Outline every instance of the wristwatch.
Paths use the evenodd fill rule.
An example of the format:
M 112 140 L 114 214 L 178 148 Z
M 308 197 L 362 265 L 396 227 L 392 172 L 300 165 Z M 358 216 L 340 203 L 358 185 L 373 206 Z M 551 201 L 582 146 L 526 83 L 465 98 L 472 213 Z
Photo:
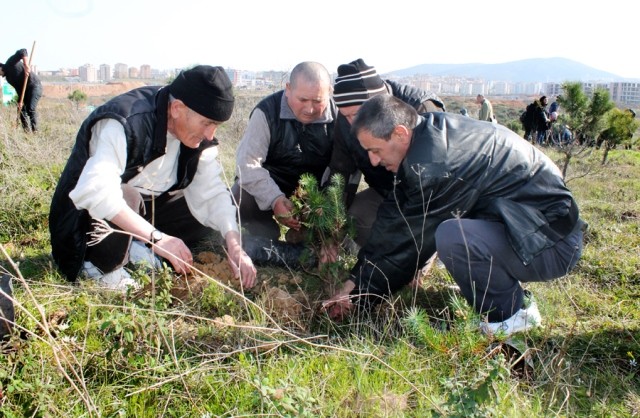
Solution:
M 156 229 L 155 229 L 151 232 L 149 240 L 152 244 L 155 244 L 161 240 L 162 240 L 163 236 L 164 236 L 162 232 Z

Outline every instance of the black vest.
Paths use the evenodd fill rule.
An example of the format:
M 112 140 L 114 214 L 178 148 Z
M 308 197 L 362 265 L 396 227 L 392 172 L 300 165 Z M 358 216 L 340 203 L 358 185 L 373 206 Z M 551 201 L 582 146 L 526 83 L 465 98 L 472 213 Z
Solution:
M 280 189 L 286 196 L 290 196 L 295 190 L 302 174 L 309 173 L 315 176 L 319 185 L 322 176 L 330 160 L 333 144 L 333 136 L 334 122 L 303 124 L 295 119 L 280 119 L 280 112 L 281 101 L 284 91 L 280 91 L 269 96 L 260 101 L 257 106 L 265 115 L 269 126 L 271 139 L 267 156 L 262 166 L 267 170 Z M 332 99 L 330 103 L 332 114 L 335 121 L 335 108 Z
M 123 125 L 127 141 L 127 160 L 125 170 L 121 177 L 124 184 L 140 172 L 143 167 L 166 152 L 168 93 L 167 89 L 156 86 L 138 88 L 116 97 L 94 110 L 82 124 L 77 135 L 75 144 L 53 195 L 49 216 L 49 225 L 53 258 L 61 272 L 71 281 L 75 280 L 82 266 L 86 248 L 87 234 L 91 226 L 91 219 L 88 211 L 77 209 L 68 194 L 75 188 L 81 173 L 89 157 L 89 143 L 91 139 L 91 130 L 97 121 L 108 118 L 115 119 Z M 191 182 L 195 174 L 200 155 L 203 150 L 217 143 L 213 141 L 203 141 L 198 149 L 191 149 L 181 144 L 178 168 L 178 181 L 170 190 L 183 189 Z

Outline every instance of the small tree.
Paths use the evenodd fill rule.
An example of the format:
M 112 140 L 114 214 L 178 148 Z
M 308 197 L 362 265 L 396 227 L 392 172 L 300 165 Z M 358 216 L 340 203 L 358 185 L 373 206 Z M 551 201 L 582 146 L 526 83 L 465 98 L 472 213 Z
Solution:
M 293 212 L 301 221 L 305 229 L 306 235 L 304 239 L 306 243 L 320 260 L 322 250 L 331 247 L 341 249 L 341 243 L 347 235 L 354 237 L 354 229 L 351 219 L 348 215 L 343 198 L 344 180 L 340 174 L 335 174 L 331 177 L 329 185 L 322 189 L 318 185 L 316 178 L 310 174 L 303 174 L 299 180 L 299 184 L 291 200 L 294 206 Z M 339 263 L 328 263 L 324 272 L 334 279 L 342 279 L 342 267 Z
M 584 93 L 581 82 L 565 82 L 562 86 L 563 93 L 558 103 L 564 110 L 560 117 L 560 122 L 569 126 L 573 133 L 575 141 L 569 145 L 561 145 L 560 150 L 564 155 L 563 174 L 566 178 L 567 169 L 572 158 L 578 155 L 587 153 L 587 149 L 596 143 L 596 139 L 605 128 L 605 115 L 616 106 L 610 99 L 608 91 L 601 89 L 596 89 L 590 98 Z
M 69 94 L 67 98 L 73 102 L 75 103 L 76 109 L 78 109 L 81 103 L 85 102 L 87 100 L 87 96 L 83 91 L 75 89 L 72 93 Z
M 640 124 L 635 118 L 635 115 L 628 109 L 623 111 L 617 108 L 615 108 L 608 112 L 606 119 L 606 129 L 602 131 L 598 139 L 597 144 L 604 147 L 604 152 L 602 162 L 603 166 L 606 162 L 609 151 L 619 145 L 630 141 L 634 133 L 639 128 Z
M 583 130 L 584 135 L 589 139 L 589 144 L 595 145 L 596 139 L 606 127 L 606 116 L 608 112 L 615 108 L 615 104 L 611 101 L 610 96 L 608 91 L 603 89 L 598 88 L 594 92 L 586 112 Z

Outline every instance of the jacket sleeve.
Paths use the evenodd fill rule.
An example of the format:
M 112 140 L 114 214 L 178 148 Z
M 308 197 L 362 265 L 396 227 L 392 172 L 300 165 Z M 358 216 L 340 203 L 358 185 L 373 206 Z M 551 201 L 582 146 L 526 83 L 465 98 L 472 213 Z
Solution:
M 196 173 L 192 182 L 184 191 L 185 200 L 192 214 L 201 224 L 219 231 L 223 237 L 230 231 L 239 231 L 236 219 L 236 209 L 232 202 L 230 193 L 222 177 L 224 173 L 218 159 L 218 147 L 210 147 L 202 152 Z
M 284 194 L 263 165 L 267 157 L 271 139 L 268 123 L 265 114 L 259 109 L 255 109 L 250 118 L 243 136 L 238 145 L 236 152 L 236 177 L 241 187 L 254 197 L 258 206 L 262 210 L 270 210 L 274 201 L 280 196 Z
M 350 126 L 345 117 L 339 116 L 338 121 L 335 125 L 333 149 L 329 165 L 329 174 L 327 177 L 327 181 L 335 174 L 339 174 L 343 177 L 345 186 L 344 197 L 347 207 L 350 205 L 357 191 L 360 176 L 354 176 L 358 171 L 357 166 L 346 144 L 349 139 L 346 135 L 350 135 Z M 358 181 L 353 183 L 349 181 L 352 177 Z
M 23 59 L 21 58 L 28 56 L 27 54 L 27 50 L 25 49 L 21 49 L 17 51 L 16 52 L 16 53 L 9 58 L 5 64 L 7 66 L 13 66 L 15 65 Z
M 414 278 L 417 272 L 436 251 L 435 232 L 441 221 L 464 215 L 477 201 L 479 193 L 473 185 L 447 172 L 443 166 L 435 164 L 426 166 L 409 168 L 411 177 L 403 180 L 381 205 L 369 240 L 359 253 L 357 263 L 351 271 L 351 278 L 356 284 L 352 295 L 362 295 L 358 301 L 367 303 L 381 296 L 387 296 L 400 289 Z

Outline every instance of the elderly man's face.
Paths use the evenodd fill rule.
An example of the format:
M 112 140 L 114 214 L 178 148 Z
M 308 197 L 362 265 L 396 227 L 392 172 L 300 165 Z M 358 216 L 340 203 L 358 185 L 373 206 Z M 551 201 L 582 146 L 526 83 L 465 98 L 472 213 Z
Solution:
M 326 109 L 329 103 L 331 92 L 331 88 L 330 84 L 321 82 L 309 82 L 301 78 L 296 84 L 295 88 L 291 87 L 290 83 L 287 84 L 285 91 L 288 105 L 292 110 L 297 120 L 304 124 L 312 123 L 321 117 Z
M 218 127 L 222 123 L 214 121 L 203 116 L 189 108 L 180 100 L 176 100 L 170 103 L 170 114 L 168 130 L 182 142 L 186 146 L 190 148 L 197 148 L 203 140 L 212 140 Z

